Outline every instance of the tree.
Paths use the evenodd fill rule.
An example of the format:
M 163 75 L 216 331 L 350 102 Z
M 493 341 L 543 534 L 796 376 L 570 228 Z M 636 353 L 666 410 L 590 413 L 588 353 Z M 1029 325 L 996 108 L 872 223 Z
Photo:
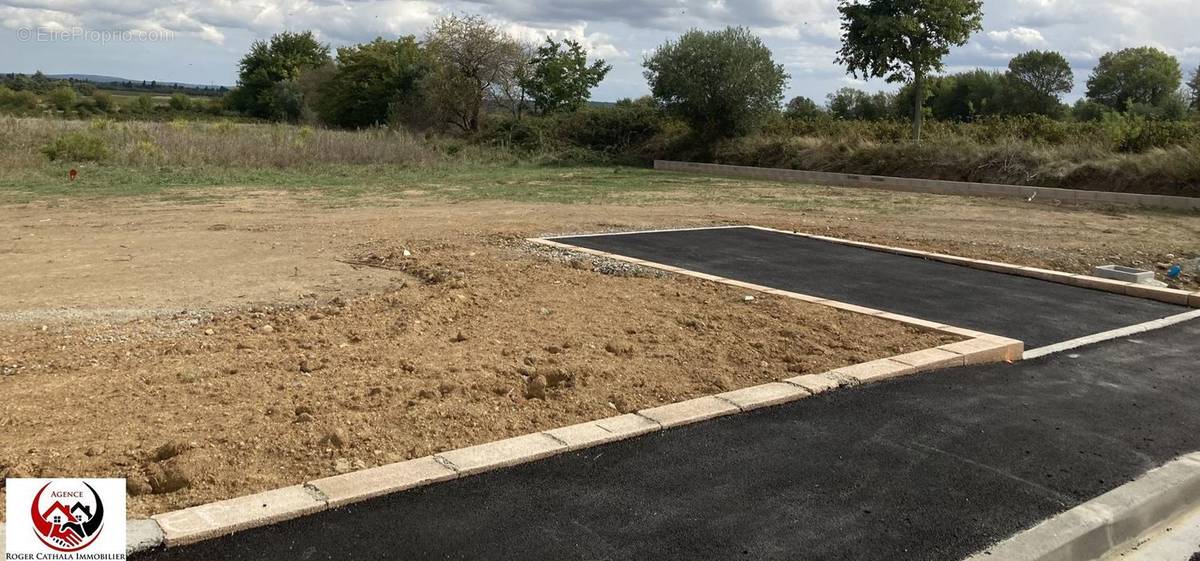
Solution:
M 744 27 L 729 27 L 721 31 L 692 30 L 681 36 L 678 41 L 665 43 L 644 61 L 645 72 L 652 94 L 667 110 L 680 116 L 705 137 L 733 136 L 753 129 L 768 115 L 777 111 L 782 100 L 784 84 L 789 77 L 781 65 L 775 63 L 768 48 Z
M 394 111 L 419 104 L 420 82 L 428 70 L 428 62 L 415 37 L 407 36 L 391 41 L 379 38 L 367 43 L 339 48 L 337 54 L 336 67 L 328 80 L 318 85 L 319 96 L 314 104 L 323 121 L 337 126 L 358 128 L 389 123 Z
M 305 69 L 317 67 L 329 61 L 329 47 L 320 43 L 311 31 L 297 32 L 286 31 L 271 37 L 268 42 L 254 41 L 250 50 L 240 61 L 238 86 L 230 95 L 230 105 L 235 109 L 256 117 L 274 119 L 294 119 L 298 117 L 300 106 L 294 96 L 298 89 L 294 84 L 289 86 L 284 82 L 294 82 Z
M 1008 67 L 1011 75 L 1017 80 L 1039 95 L 1057 98 L 1061 95 L 1068 93 L 1073 89 L 1074 81 L 1074 75 L 1069 63 L 1061 54 L 1051 51 L 1041 51 L 1035 50 L 1018 55 L 1010 60 Z
M 1087 83 L 1087 97 L 1118 111 L 1125 111 L 1132 104 L 1159 105 L 1180 88 L 1182 73 L 1178 60 L 1157 49 L 1150 47 L 1136 47 L 1108 53 L 1102 56 Z
M 980 117 L 1027 112 L 1018 98 L 1028 96 L 1020 96 L 1013 90 L 1020 88 L 1005 74 L 982 69 L 975 70 L 927 79 L 926 89 L 927 95 L 925 104 L 929 109 L 928 113 L 938 119 L 966 122 L 972 121 Z M 903 87 L 898 95 L 908 106 L 912 106 L 913 89 L 911 84 Z
M 873 121 L 889 119 L 893 116 L 894 96 L 886 92 L 879 92 L 872 94 L 850 87 L 844 87 L 827 96 L 827 109 L 833 117 L 846 120 L 864 120 Z
M 966 43 L 972 33 L 982 28 L 982 0 L 840 0 L 838 9 L 842 19 L 842 45 L 836 62 L 846 65 L 853 77 L 884 78 L 890 82 L 911 82 L 914 90 L 913 139 L 919 142 L 923 118 L 924 79 L 944 67 L 943 60 L 952 46 L 960 46 Z
M 597 86 L 611 70 L 611 66 L 601 59 L 588 64 L 586 52 L 578 42 L 568 39 L 560 43 L 547 36 L 545 43 L 538 48 L 529 62 L 528 72 L 523 74 L 520 85 L 528 94 L 538 112 L 544 114 L 559 111 L 569 111 L 577 109 L 589 99 L 591 89 Z
M 787 103 L 785 110 L 786 115 L 791 118 L 800 119 L 809 119 L 817 117 L 821 115 L 822 111 L 815 101 L 805 96 L 796 96 Z
M 425 43 L 433 67 L 424 82 L 428 99 L 443 120 L 469 132 L 478 131 L 485 99 L 494 96 L 498 85 L 512 76 L 515 60 L 519 59 L 521 52 L 520 45 L 497 27 L 488 23 L 483 17 L 472 15 L 449 15 L 438 20 L 429 32 Z

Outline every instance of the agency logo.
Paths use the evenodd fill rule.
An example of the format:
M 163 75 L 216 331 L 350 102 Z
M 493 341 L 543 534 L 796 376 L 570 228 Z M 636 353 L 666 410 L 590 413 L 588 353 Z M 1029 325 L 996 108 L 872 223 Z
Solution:
M 6 559 L 125 559 L 125 479 L 7 479 L 6 518 L 8 522 L 6 541 Z M 52 552 L 54 556 L 42 556 Z

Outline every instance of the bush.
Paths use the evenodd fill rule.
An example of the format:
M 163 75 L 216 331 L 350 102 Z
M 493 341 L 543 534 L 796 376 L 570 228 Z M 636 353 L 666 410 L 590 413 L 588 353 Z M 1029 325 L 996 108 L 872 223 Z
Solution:
M 131 103 L 129 107 L 130 111 L 137 114 L 148 114 L 153 112 L 155 107 L 154 100 L 148 95 L 144 94 L 136 97 Z
M 106 159 L 110 154 L 104 139 L 99 136 L 78 132 L 71 132 L 55 138 L 51 143 L 44 146 L 41 151 L 52 161 L 100 161 Z
M 663 130 L 663 116 L 657 107 L 647 102 L 630 103 L 621 103 L 611 108 L 584 108 L 574 113 L 564 114 L 558 118 L 557 128 L 562 138 L 576 145 L 592 150 L 609 154 L 614 154 L 627 151 L 651 139 Z
M 17 91 L 6 90 L 8 88 L 0 88 L 8 92 L 0 91 L 0 106 L 16 111 L 23 111 L 36 109 L 38 105 L 38 98 L 33 92 L 25 90 Z
M 111 112 L 116 106 L 113 98 L 109 93 L 98 91 L 92 96 L 96 107 L 98 109 L 105 112 Z
M 176 92 L 172 94 L 169 99 L 168 104 L 172 110 L 181 111 L 187 111 L 191 109 L 192 105 L 192 99 L 185 94 Z
M 48 95 L 49 101 L 53 107 L 64 111 L 72 109 L 75 105 L 77 100 L 77 95 L 74 89 L 68 86 L 60 86 L 51 91 Z

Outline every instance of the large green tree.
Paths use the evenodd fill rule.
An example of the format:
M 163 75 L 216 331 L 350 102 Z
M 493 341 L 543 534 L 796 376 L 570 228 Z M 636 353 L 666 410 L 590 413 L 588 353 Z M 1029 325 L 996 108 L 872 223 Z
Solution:
M 521 65 L 523 50 L 520 44 L 499 28 L 482 17 L 473 15 L 450 15 L 438 20 L 428 33 L 425 43 L 432 66 L 431 71 L 424 81 L 425 93 L 432 109 L 445 121 L 467 131 L 477 131 L 480 126 L 486 99 L 498 97 L 498 91 L 506 83 L 511 83 L 515 72 Z
M 1013 87 L 1012 96 L 1012 103 L 1016 113 L 1032 113 L 1053 116 L 1060 115 L 1064 110 L 1061 101 L 1061 95 L 1068 93 L 1074 88 L 1074 74 L 1068 61 L 1061 54 L 1051 51 L 1039 51 L 1035 50 L 1018 55 L 1009 61 L 1007 77 Z
M 1176 58 L 1153 47 L 1137 47 L 1107 53 L 1101 57 L 1087 83 L 1087 97 L 1118 111 L 1124 111 L 1134 104 L 1159 106 L 1180 88 L 1182 77 L 1181 66 Z
M 547 37 L 545 43 L 538 47 L 520 79 L 520 85 L 528 95 L 535 108 L 542 114 L 579 108 L 589 99 L 591 89 L 598 85 L 611 70 L 611 66 L 601 59 L 588 64 L 587 53 L 579 43 L 569 39 L 559 42 Z
M 389 123 L 393 118 L 419 104 L 419 83 L 428 70 L 427 61 L 415 37 L 406 36 L 395 40 L 376 39 L 370 42 L 337 49 L 336 68 L 331 78 L 320 86 L 320 96 L 315 108 L 325 122 L 344 127 L 358 128 Z
M 294 119 L 299 117 L 304 102 L 297 97 L 299 89 L 295 82 L 306 69 L 318 67 L 329 62 L 329 47 L 319 42 L 311 31 L 297 32 L 286 31 L 273 36 L 267 41 L 254 41 L 250 50 L 240 61 L 238 86 L 229 96 L 230 105 L 234 109 L 256 117 L 272 119 Z
M 675 41 L 668 41 L 644 60 L 645 72 L 653 97 L 669 111 L 683 118 L 698 132 L 707 137 L 726 137 L 744 133 L 758 125 L 768 115 L 779 110 L 785 82 L 789 77 L 781 65 L 774 63 L 770 51 L 761 40 L 746 29 L 730 27 L 720 31 L 691 30 Z
M 964 45 L 972 33 L 982 28 L 982 0 L 841 0 L 838 7 L 842 20 L 842 43 L 837 62 L 844 64 L 853 76 L 865 78 L 883 78 L 890 82 L 911 82 L 914 91 L 913 126 L 913 140 L 920 140 L 925 95 L 924 80 L 944 67 L 943 60 L 953 46 Z

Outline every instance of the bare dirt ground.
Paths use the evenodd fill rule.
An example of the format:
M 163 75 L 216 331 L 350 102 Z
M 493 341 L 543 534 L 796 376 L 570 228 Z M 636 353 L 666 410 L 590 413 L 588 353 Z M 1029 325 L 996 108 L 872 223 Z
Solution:
M 300 195 L 252 192 L 202 205 L 112 200 L 0 207 L 0 470 L 11 476 L 129 476 L 132 515 L 141 516 L 421 455 L 940 344 L 941 337 L 884 321 L 761 294 L 747 302 L 739 289 L 532 249 L 521 238 L 552 233 L 736 223 L 751 223 L 1079 272 L 1101 262 L 1151 265 L 1200 249 L 1200 222 L 1194 216 L 1107 209 L 1056 208 L 1015 202 L 758 184 L 739 186 L 753 202 L 718 202 L 660 193 L 615 204 L 542 204 L 491 201 L 449 204 L 435 199 L 359 200 L 355 206 L 328 208 Z

